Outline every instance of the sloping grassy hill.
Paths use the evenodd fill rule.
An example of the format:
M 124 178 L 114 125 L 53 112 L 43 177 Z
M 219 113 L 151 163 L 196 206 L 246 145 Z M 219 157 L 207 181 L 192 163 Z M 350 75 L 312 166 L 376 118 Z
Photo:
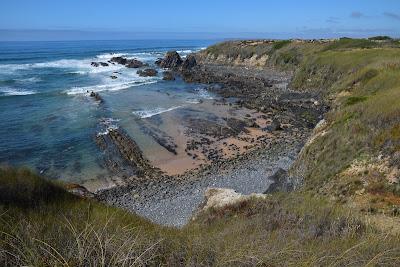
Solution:
M 266 200 L 252 199 L 224 208 L 205 211 L 183 229 L 173 229 L 155 225 L 137 216 L 100 204 L 93 200 L 79 198 L 68 193 L 59 185 L 47 181 L 25 170 L 0 169 L 0 266 L 26 265 L 34 266 L 281 266 L 400 266 L 400 191 L 398 182 L 400 165 L 400 53 L 398 41 L 385 38 L 374 40 L 355 40 L 347 38 L 332 42 L 312 42 L 282 41 L 276 42 L 254 41 L 229 42 L 216 45 L 203 52 L 209 60 L 223 58 L 234 64 L 249 58 L 265 58 L 265 66 L 294 72 L 294 77 L 291 86 L 296 90 L 312 90 L 320 92 L 331 104 L 331 109 L 313 135 L 290 172 L 304 180 L 304 187 L 297 192 L 272 194 Z
M 184 228 L 179 230 L 158 226 L 136 216 L 114 208 L 108 207 L 91 200 L 82 199 L 68 193 L 61 188 L 25 170 L 1 169 L 0 174 L 0 237 L 0 266 L 9 266 L 186 266 L 245 266 L 262 265 L 267 266 L 352 265 L 369 265 L 392 266 L 400 263 L 400 237 L 395 235 L 386 235 L 345 210 L 339 205 L 333 205 L 322 198 L 303 193 L 277 194 L 263 200 L 252 199 L 223 209 L 210 210 L 199 215 L 197 219 Z

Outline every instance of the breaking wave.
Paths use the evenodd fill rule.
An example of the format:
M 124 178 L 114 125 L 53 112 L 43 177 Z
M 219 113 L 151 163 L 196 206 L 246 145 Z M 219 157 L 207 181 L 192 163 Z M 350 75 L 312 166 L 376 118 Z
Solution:
M 127 89 L 132 87 L 144 85 L 148 84 L 152 84 L 158 82 L 153 80 L 154 81 L 134 81 L 122 83 L 108 84 L 104 84 L 91 86 L 79 87 L 75 87 L 65 91 L 66 94 L 71 95 L 85 94 L 92 91 L 94 92 L 109 91 L 117 91 Z
M 140 118 L 148 118 L 167 112 L 184 107 L 185 106 L 172 106 L 174 107 L 166 108 L 158 108 L 147 110 L 141 110 L 132 112 L 132 113 Z
M 0 94 L 6 96 L 20 96 L 36 94 L 37 92 L 33 90 L 27 90 L 12 88 L 7 87 L 3 87 L 1 88 L 0 89 Z

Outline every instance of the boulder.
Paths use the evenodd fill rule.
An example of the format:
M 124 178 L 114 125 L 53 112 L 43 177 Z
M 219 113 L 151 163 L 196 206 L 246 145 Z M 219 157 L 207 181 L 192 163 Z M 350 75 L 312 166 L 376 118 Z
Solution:
M 182 67 L 181 65 L 182 70 L 190 70 L 197 65 L 197 63 L 196 59 L 194 55 L 188 55 L 185 60 L 182 64 Z
M 109 64 L 104 62 L 99 62 L 99 63 L 102 67 L 106 67 L 110 65 Z
M 91 62 L 91 66 L 95 67 L 99 67 L 99 63 L 97 62 Z
M 209 209 L 223 209 L 228 206 L 234 206 L 254 198 L 265 199 L 267 196 L 263 194 L 255 194 L 255 193 L 248 195 L 243 195 L 237 192 L 232 189 L 224 188 L 208 188 L 205 193 L 205 197 L 204 201 L 200 204 L 199 208 L 195 214 L 193 218 L 194 219 L 199 216 L 203 212 Z
M 156 64 L 163 68 L 176 69 L 180 67 L 183 62 L 183 61 L 180 56 L 176 51 L 168 51 L 164 59 L 156 61 Z
M 246 132 L 247 134 L 248 130 L 246 129 L 247 125 L 246 122 L 235 118 L 228 118 L 227 121 L 227 125 L 237 134 L 241 133 L 242 132 Z
M 90 96 L 91 97 L 95 99 L 97 101 L 101 103 L 102 101 L 103 103 L 103 100 L 100 95 L 96 92 L 91 91 Z
M 166 71 L 164 72 L 163 73 L 163 80 L 171 81 L 176 79 L 175 78 L 174 74 L 170 71 Z
M 110 62 L 113 62 L 123 65 L 127 64 L 127 59 L 122 57 L 114 57 L 110 59 Z
M 287 171 L 281 168 L 280 168 L 271 176 L 267 179 L 273 182 L 263 194 L 267 194 L 277 192 L 287 192 L 292 190 L 293 189 L 293 185 Z
M 136 59 L 130 59 L 132 60 L 127 60 L 126 63 L 126 67 L 131 68 L 140 68 L 146 65 L 142 62 Z
M 275 119 L 271 122 L 272 123 L 263 129 L 265 131 L 277 131 L 282 130 L 282 128 L 280 122 L 278 120 Z
M 157 70 L 149 68 L 147 69 L 137 71 L 137 74 L 142 77 L 152 77 L 157 75 L 158 74 Z
M 111 75 L 113 76 L 110 76 L 111 79 L 117 79 L 117 76 Z

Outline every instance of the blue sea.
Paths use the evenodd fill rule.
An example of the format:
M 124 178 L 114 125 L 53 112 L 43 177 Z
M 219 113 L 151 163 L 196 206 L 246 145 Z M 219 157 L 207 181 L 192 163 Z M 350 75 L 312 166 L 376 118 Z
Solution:
M 106 62 L 114 56 L 121 56 L 140 60 L 155 68 L 154 62 L 158 57 L 163 57 L 166 51 L 175 50 L 183 57 L 190 53 L 203 49 L 214 42 L 210 41 L 175 41 L 148 40 L 144 41 L 79 41 L 57 42 L 0 42 L 0 164 L 15 166 L 25 166 L 50 177 L 71 182 L 83 183 L 88 179 L 101 179 L 109 174 L 100 161 L 102 153 L 94 141 L 95 136 L 106 132 L 109 128 L 123 126 L 144 151 L 156 151 L 153 144 L 135 130 L 135 121 L 141 119 L 172 111 L 184 106 L 194 105 L 203 99 L 213 98 L 201 84 L 187 84 L 179 79 L 175 81 L 162 81 L 162 69 L 156 77 L 139 77 L 136 73 L 137 69 L 129 69 L 122 65 L 110 65 L 106 67 L 92 67 L 91 62 Z M 99 108 L 99 104 L 88 96 L 88 91 L 99 92 L 106 103 L 105 107 Z M 117 76 L 116 80 L 110 77 Z

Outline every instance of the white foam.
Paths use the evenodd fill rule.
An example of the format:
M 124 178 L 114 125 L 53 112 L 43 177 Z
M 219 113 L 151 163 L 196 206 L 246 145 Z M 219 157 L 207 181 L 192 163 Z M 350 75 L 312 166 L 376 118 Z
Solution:
M 89 91 L 90 92 L 113 91 L 117 91 L 126 89 L 137 86 L 156 83 L 158 81 L 130 81 L 132 82 L 119 83 L 115 83 L 96 85 L 92 86 L 78 87 L 74 87 L 70 89 L 65 91 L 66 94 L 71 95 L 85 94 Z
M 177 53 L 182 54 L 188 54 L 193 52 L 193 50 L 178 50 Z
M 188 99 L 187 98 L 186 103 L 193 104 L 199 104 L 201 101 L 198 99 Z
M 97 136 L 106 135 L 112 130 L 115 130 L 119 128 L 119 126 L 114 122 L 118 122 L 120 121 L 119 119 L 109 118 L 102 118 L 99 122 L 107 128 L 105 130 L 98 133 Z
M 122 53 L 105 53 L 103 54 L 97 55 L 96 58 L 98 59 L 105 60 L 109 60 L 114 57 L 121 57 L 126 55 Z
M 149 118 L 154 116 L 157 115 L 174 110 L 184 107 L 183 105 L 181 106 L 175 106 L 168 108 L 157 108 L 149 110 L 143 110 L 131 112 L 135 115 L 141 118 Z
M 199 87 L 201 88 L 196 88 L 195 90 L 200 97 L 204 99 L 214 99 L 213 95 L 212 97 L 211 94 L 204 88 Z
M 36 83 L 42 81 L 40 78 L 36 77 L 31 77 L 31 78 L 15 79 L 17 82 L 28 83 Z
M 2 93 L 6 96 L 19 96 L 35 94 L 38 92 L 31 90 L 26 90 L 13 88 L 7 87 L 1 87 L 0 89 L 0 93 Z

